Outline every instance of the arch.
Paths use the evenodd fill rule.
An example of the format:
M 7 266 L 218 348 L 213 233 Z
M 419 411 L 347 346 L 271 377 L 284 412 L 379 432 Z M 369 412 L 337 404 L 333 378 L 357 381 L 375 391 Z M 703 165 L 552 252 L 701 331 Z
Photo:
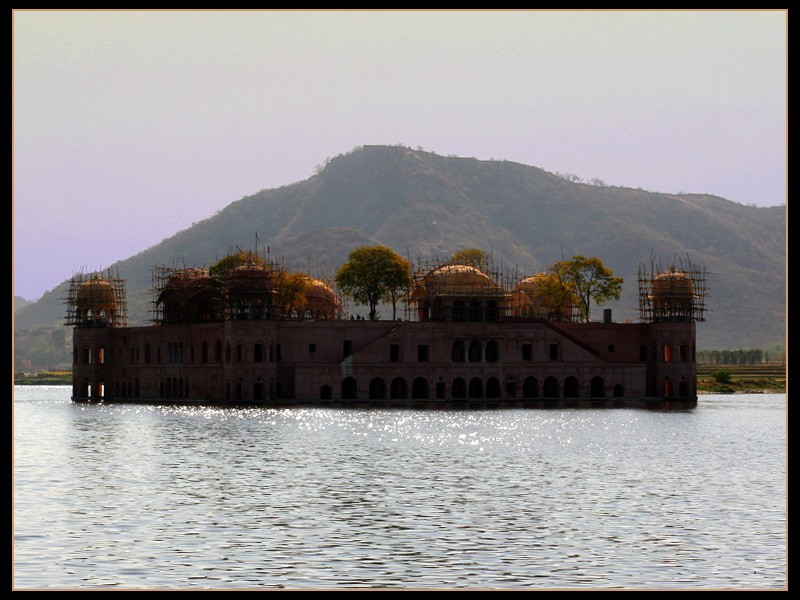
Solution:
M 501 385 L 499 379 L 495 377 L 490 377 L 486 383 L 486 393 L 485 391 L 486 398 L 501 398 Z
M 263 378 L 258 377 L 254 383 L 253 392 L 253 400 L 264 400 L 264 391 L 265 387 Z
M 590 396 L 600 398 L 605 397 L 605 382 L 603 377 L 599 376 L 596 376 L 591 379 L 590 386 Z
M 554 376 L 549 376 L 544 380 L 543 387 L 543 398 L 559 398 L 559 385 L 557 380 Z
M 451 353 L 451 358 L 452 362 L 465 362 L 465 349 L 464 342 L 459 340 L 453 342 Z
M 624 397 L 624 387 L 622 384 L 618 383 L 613 386 L 613 396 L 616 397 Z
M 573 376 L 570 376 L 565 379 L 564 386 L 564 390 L 563 394 L 565 398 L 576 398 L 580 396 L 580 387 L 579 382 L 577 378 Z
M 463 300 L 454 300 L 452 307 L 452 317 L 453 321 L 460 322 L 465 321 L 467 317 L 467 313 L 466 306 Z
M 208 363 L 209 353 L 209 349 L 208 342 L 204 340 L 201 345 L 201 363 Z
M 321 386 L 320 391 L 320 398 L 324 400 L 328 400 L 332 399 L 332 390 L 331 386 L 326 384 Z
M 214 358 L 215 362 L 219 363 L 222 362 L 222 342 L 218 340 L 215 342 L 214 351 Z
M 469 398 L 474 399 L 483 398 L 483 384 L 482 380 L 478 377 L 473 377 L 469 383 L 469 390 L 468 392 Z
M 482 322 L 482 307 L 480 301 L 476 299 L 472 299 L 470 302 L 469 311 L 469 321 L 474 322 Z
M 346 377 L 342 382 L 341 395 L 342 399 L 357 399 L 357 384 L 356 380 L 352 377 Z
M 523 382 L 523 398 L 539 398 L 539 387 L 537 378 L 532 376 L 528 376 Z
M 481 362 L 482 351 L 482 347 L 480 341 L 475 340 L 470 343 L 468 354 L 468 362 Z
M 407 399 L 408 395 L 407 384 L 405 379 L 401 377 L 398 377 L 392 380 L 390 392 L 391 398 L 396 399 Z
M 370 381 L 369 388 L 369 399 L 386 399 L 386 384 L 384 380 L 379 377 L 375 377 Z
M 466 398 L 467 392 L 465 379 L 458 377 L 452 381 L 451 394 L 452 398 L 457 399 L 462 399 Z
M 486 314 L 486 321 L 491 322 L 496 322 L 498 319 L 498 306 L 497 301 L 491 299 L 487 301 Z
M 429 394 L 428 383 L 426 379 L 422 377 L 418 377 L 412 382 L 411 395 L 412 399 L 427 399 Z
M 498 362 L 500 358 L 499 346 L 498 342 L 494 340 L 490 340 L 486 345 L 485 352 L 485 358 L 486 362 Z

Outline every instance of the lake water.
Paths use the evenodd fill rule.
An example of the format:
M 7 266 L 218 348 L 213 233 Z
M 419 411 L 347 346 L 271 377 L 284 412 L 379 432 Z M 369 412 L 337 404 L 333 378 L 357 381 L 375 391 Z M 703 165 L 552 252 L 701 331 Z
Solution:
M 462 410 L 226 408 L 83 404 L 71 403 L 69 387 L 15 386 L 13 404 L 13 589 L 36 589 L 386 589 L 730 589 L 767 590 L 787 588 L 787 407 L 785 395 L 700 396 L 697 408 L 680 412 L 631 409 L 526 409 Z

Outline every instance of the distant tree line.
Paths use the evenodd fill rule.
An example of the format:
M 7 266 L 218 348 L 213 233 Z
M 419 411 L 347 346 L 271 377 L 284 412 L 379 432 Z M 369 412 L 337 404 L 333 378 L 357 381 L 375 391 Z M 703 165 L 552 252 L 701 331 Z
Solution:
M 769 350 L 755 349 L 737 349 L 735 350 L 702 350 L 697 352 L 697 360 L 698 364 L 709 365 L 758 365 L 772 363 L 785 363 L 785 351 L 778 349 Z

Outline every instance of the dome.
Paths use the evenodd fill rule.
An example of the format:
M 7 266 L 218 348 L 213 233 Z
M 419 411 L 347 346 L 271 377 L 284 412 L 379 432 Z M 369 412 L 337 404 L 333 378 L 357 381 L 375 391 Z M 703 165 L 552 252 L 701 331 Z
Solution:
M 322 281 L 317 279 L 309 278 L 308 281 L 308 287 L 306 291 L 306 296 L 309 297 L 322 298 L 326 299 L 337 300 L 335 293 L 332 288 Z
M 177 272 L 169 278 L 166 287 L 178 288 L 182 288 L 196 284 L 200 280 L 208 279 L 209 276 L 208 269 L 202 268 L 187 268 Z
M 478 268 L 468 265 L 453 264 L 455 265 L 443 265 L 433 269 L 423 278 L 421 285 L 428 290 L 447 295 L 458 294 L 470 294 L 488 288 L 496 290 L 500 293 L 500 289 L 490 277 Z
M 116 294 L 113 285 L 107 280 L 96 277 L 81 284 L 77 291 L 76 298 L 76 305 L 81 311 L 91 310 L 95 312 L 103 310 L 110 313 L 116 303 Z
M 541 272 L 519 281 L 512 292 L 512 314 L 517 317 L 554 319 L 561 321 L 574 319 L 580 303 L 575 294 L 566 291 L 562 292 L 560 286 L 555 285 L 555 275 L 547 272 Z
M 158 302 L 164 302 L 182 299 L 184 300 L 202 291 L 208 290 L 213 285 L 213 281 L 209 275 L 208 269 L 202 268 L 188 268 L 179 270 L 169 277 L 161 293 L 158 298 Z
M 226 284 L 229 289 L 236 288 L 236 289 L 247 288 L 270 289 L 272 280 L 272 271 L 266 267 L 253 262 L 248 262 L 237 267 L 230 272 L 226 279 Z
M 666 301 L 673 300 L 690 300 L 694 298 L 694 291 L 692 279 L 688 274 L 678 271 L 673 268 L 666 272 L 658 274 L 652 282 L 652 299 Z
M 549 277 L 548 273 L 537 273 L 520 281 L 515 287 L 515 292 L 523 292 L 531 293 L 538 292 Z
M 309 277 L 307 280 L 307 286 L 305 292 L 305 304 L 302 315 L 306 318 L 334 320 L 338 317 L 342 307 L 339 299 L 333 289 L 323 281 Z

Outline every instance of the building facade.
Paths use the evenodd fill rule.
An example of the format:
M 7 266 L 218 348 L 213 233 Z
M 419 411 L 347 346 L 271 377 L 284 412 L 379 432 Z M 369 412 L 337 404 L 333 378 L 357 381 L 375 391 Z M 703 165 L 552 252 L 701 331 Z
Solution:
M 215 279 L 202 269 L 170 274 L 154 291 L 156 314 L 153 325 L 128 327 L 120 317 L 125 311 L 113 294 L 123 295 L 121 286 L 102 278 L 76 279 L 70 296 L 68 324 L 73 325 L 73 400 L 81 401 L 297 404 L 310 403 L 467 405 L 508 404 L 537 406 L 551 404 L 631 405 L 669 401 L 696 404 L 696 321 L 703 317 L 697 279 L 672 269 L 672 284 L 660 273 L 640 279 L 640 323 L 615 323 L 607 309 L 602 322 L 586 322 L 542 304 L 530 293 L 530 278 L 524 279 L 526 297 L 519 289 L 507 289 L 476 267 L 446 264 L 418 275 L 408 295 L 415 319 L 373 321 L 348 318 L 331 286 L 313 279 L 304 297 L 291 305 L 279 300 L 272 270 L 251 265 Z

